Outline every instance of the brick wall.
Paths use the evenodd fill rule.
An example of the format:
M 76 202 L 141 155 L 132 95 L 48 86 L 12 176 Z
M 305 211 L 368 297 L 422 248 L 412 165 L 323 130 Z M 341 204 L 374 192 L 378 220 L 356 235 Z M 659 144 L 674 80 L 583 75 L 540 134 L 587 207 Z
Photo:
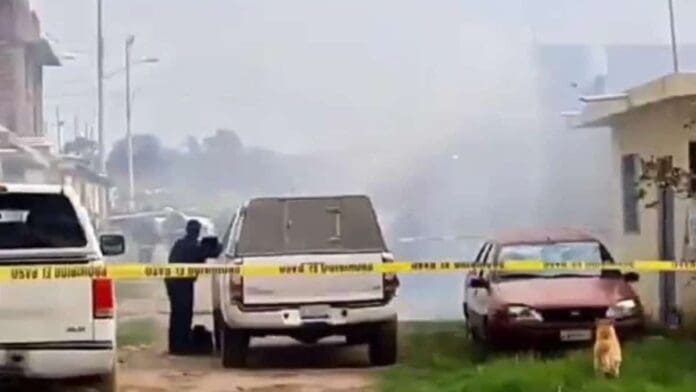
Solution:
M 43 93 L 42 82 L 42 70 L 28 45 L 40 39 L 40 28 L 37 16 L 31 11 L 27 0 L 0 0 L 0 123 L 15 133 L 21 136 L 34 136 L 42 134 L 42 106 L 41 102 Z
M 28 0 L 0 0 L 0 41 L 13 42 L 25 42 L 34 40 L 38 38 L 39 28 L 31 11 Z

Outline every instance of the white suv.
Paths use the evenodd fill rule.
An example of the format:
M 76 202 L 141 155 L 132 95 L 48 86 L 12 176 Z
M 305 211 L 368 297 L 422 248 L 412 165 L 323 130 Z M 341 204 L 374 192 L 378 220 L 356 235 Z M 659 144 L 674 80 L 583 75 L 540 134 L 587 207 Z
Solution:
M 115 300 L 113 282 L 108 279 L 77 278 L 68 280 L 45 280 L 0 282 L 0 377 L 9 378 L 83 379 L 101 391 L 115 391 L 116 348 L 115 341 Z M 0 188 L 0 266 L 25 267 L 42 264 L 73 266 L 99 265 L 104 255 L 121 254 L 124 250 L 124 241 L 122 236 L 102 236 L 98 242 L 86 211 L 78 202 L 78 197 L 71 189 L 56 185 L 24 185 L 2 184 Z
M 395 274 L 365 274 L 261 276 L 240 276 L 236 274 L 217 274 L 212 279 L 215 336 L 224 367 L 245 366 L 250 338 L 274 335 L 288 336 L 309 345 L 327 336 L 344 336 L 349 344 L 368 344 L 371 364 L 379 366 L 392 364 L 396 361 L 397 339 L 397 314 L 392 304 L 399 282 Z M 303 198 L 266 198 L 250 200 L 237 211 L 222 241 L 222 255 L 216 259 L 220 264 L 257 266 L 270 265 L 292 266 L 311 265 L 316 268 L 325 268 L 344 263 L 365 263 L 380 264 L 394 261 L 385 245 L 375 212 L 369 199 L 364 196 L 338 196 Z

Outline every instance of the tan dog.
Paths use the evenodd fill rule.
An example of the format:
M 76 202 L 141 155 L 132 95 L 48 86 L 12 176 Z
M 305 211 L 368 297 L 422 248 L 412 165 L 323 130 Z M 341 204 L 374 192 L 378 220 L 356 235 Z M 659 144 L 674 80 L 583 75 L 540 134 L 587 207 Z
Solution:
M 597 373 L 601 373 L 606 376 L 617 377 L 619 376 L 622 359 L 622 355 L 621 346 L 615 330 L 613 320 L 609 319 L 599 319 L 596 324 L 596 335 L 594 347 L 594 368 Z

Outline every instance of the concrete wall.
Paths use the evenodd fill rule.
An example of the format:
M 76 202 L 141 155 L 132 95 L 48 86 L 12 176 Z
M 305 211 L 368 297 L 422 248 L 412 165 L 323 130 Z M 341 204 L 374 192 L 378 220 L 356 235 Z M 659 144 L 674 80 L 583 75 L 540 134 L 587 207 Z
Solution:
M 640 234 L 625 234 L 623 227 L 623 215 L 621 159 L 624 154 L 636 154 L 645 159 L 654 157 L 672 155 L 674 165 L 685 169 L 689 168 L 688 146 L 690 140 L 696 140 L 696 133 L 685 131 L 683 126 L 687 117 L 686 109 L 674 104 L 660 104 L 647 107 L 627 116 L 614 126 L 613 139 L 613 153 L 611 189 L 607 194 L 615 208 L 611 209 L 615 242 L 611 244 L 617 259 L 624 261 L 638 260 L 655 260 L 659 259 L 658 242 L 658 208 L 645 208 L 645 204 L 657 199 L 654 188 L 640 204 Z M 696 320 L 696 285 L 691 286 L 687 285 L 693 274 L 679 273 L 677 277 L 677 304 L 685 313 L 687 320 Z M 637 286 L 648 311 L 655 318 L 659 317 L 659 289 L 657 273 L 642 273 L 640 282 Z M 684 237 L 687 201 L 676 198 L 675 203 L 675 249 L 677 258 L 682 257 Z
M 24 53 L 22 48 L 18 46 L 12 46 L 8 44 L 0 44 L 0 123 L 13 132 L 17 130 L 20 122 L 19 113 L 19 104 L 22 93 L 22 86 L 20 77 L 24 75 L 23 67 L 24 63 L 22 59 Z

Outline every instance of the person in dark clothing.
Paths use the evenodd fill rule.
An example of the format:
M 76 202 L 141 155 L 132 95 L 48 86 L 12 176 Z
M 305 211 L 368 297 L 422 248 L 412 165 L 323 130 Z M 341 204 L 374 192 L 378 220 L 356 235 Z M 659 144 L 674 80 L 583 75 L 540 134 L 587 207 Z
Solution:
M 193 317 L 194 287 L 195 278 L 186 278 L 182 279 L 164 279 L 170 303 L 169 336 L 169 354 L 186 354 L 191 352 L 189 339 Z M 202 225 L 194 219 L 187 222 L 185 236 L 176 241 L 170 252 L 169 263 L 201 263 L 205 262 L 204 252 L 199 242 L 199 237 Z

